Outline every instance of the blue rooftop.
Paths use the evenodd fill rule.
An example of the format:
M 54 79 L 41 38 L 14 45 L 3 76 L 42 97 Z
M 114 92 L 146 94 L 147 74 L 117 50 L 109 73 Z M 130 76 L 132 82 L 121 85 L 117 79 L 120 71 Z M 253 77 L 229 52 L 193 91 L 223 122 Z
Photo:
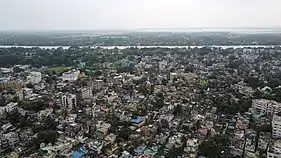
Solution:
M 72 158 L 82 158 L 84 155 L 84 153 L 75 151 L 75 152 L 72 153 Z
M 143 121 L 144 117 L 137 116 L 137 118 L 130 121 L 133 123 L 139 123 Z

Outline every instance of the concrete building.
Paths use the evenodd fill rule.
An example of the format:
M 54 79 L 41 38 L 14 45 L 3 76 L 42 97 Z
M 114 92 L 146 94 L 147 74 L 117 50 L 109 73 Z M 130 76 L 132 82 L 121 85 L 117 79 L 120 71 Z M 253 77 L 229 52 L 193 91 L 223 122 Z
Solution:
M 68 94 L 68 93 L 64 95 L 61 97 L 62 102 L 61 102 L 62 104 L 61 105 L 62 107 L 70 109 L 70 110 L 74 108 L 75 106 L 76 108 L 77 102 L 76 95 L 72 94 Z
M 279 113 L 273 116 L 272 125 L 272 137 L 275 138 L 281 138 L 281 113 Z
M 176 73 L 170 73 L 170 81 L 172 81 L 179 76 L 178 75 L 177 73 Z
M 262 99 L 254 99 L 252 102 L 252 110 L 254 110 L 254 112 L 261 112 L 265 114 L 270 115 L 276 114 L 280 112 L 281 112 L 281 103 L 275 102 L 277 101 Z
M 0 108 L 0 118 L 3 116 L 5 112 L 11 113 L 9 112 L 11 112 L 17 107 L 18 103 L 15 103 L 11 102 L 5 106 L 1 107 Z
M 103 80 L 95 80 L 94 82 L 93 80 L 92 87 L 93 89 L 97 89 L 98 90 L 104 87 L 104 83 Z
M 29 76 L 27 76 L 28 83 L 34 84 L 38 84 L 42 79 L 42 75 L 41 72 L 31 72 Z
M 199 143 L 198 139 L 194 138 L 192 139 L 188 139 L 186 144 L 186 148 L 185 146 L 184 151 L 189 154 L 187 155 L 192 158 L 195 158 L 197 155 Z
M 258 144 L 258 149 L 262 151 L 266 151 L 267 148 L 271 138 L 271 133 L 269 132 L 261 132 L 259 137 Z
M 8 139 L 8 143 L 10 147 L 14 147 L 19 143 L 19 139 L 18 135 L 14 132 L 10 132 L 8 133 L 3 135 L 3 139 L 4 137 L 7 141 Z
M 66 72 L 62 74 L 62 80 L 65 81 L 76 81 L 79 77 L 80 71 L 78 70 L 72 70 L 67 72 Z
M 273 142 L 271 142 L 268 148 L 267 153 L 267 158 L 280 158 L 281 152 L 281 140 L 273 140 Z
M 80 95 L 82 99 L 91 99 L 92 97 L 92 91 L 91 87 L 86 87 L 82 88 L 78 91 L 80 91 Z

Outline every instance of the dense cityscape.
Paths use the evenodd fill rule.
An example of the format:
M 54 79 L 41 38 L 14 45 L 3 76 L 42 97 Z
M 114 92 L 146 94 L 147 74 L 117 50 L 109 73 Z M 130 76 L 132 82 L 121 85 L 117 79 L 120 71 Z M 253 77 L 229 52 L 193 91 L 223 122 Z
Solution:
M 207 45 L 204 47 L 168 48 L 159 47 L 147 48 L 138 48 L 134 46 L 141 45 L 192 45 L 185 41 L 174 42 L 180 38 L 187 39 L 183 36 L 173 35 L 177 37 L 172 39 L 164 35 L 159 38 L 154 33 L 141 40 L 148 43 L 136 41 L 126 37 L 118 43 L 113 36 L 114 43 L 105 42 L 97 45 L 122 45 L 133 46 L 124 49 L 115 48 L 111 49 L 83 47 L 77 47 L 83 45 L 87 46 L 93 43 L 55 43 L 51 41 L 46 43 L 34 38 L 38 43 L 22 43 L 22 38 L 17 38 L 12 42 L 4 36 L 0 39 L 1 45 L 76 45 L 65 49 L 61 47 L 49 49 L 37 47 L 30 48 L 16 47 L 0 48 L 0 157 L 15 158 L 50 158 L 61 157 L 84 158 L 173 158 L 241 158 L 271 158 L 280 157 L 281 153 L 281 49 L 278 38 L 268 38 L 264 35 L 241 35 L 241 37 L 252 37 L 249 41 L 243 39 L 233 40 L 218 39 L 204 34 L 204 40 L 197 39 L 201 42 L 193 45 Z M 268 47 L 259 46 L 255 47 L 227 48 L 207 46 L 208 45 L 272 45 Z M 129 44 L 125 41 L 134 41 Z

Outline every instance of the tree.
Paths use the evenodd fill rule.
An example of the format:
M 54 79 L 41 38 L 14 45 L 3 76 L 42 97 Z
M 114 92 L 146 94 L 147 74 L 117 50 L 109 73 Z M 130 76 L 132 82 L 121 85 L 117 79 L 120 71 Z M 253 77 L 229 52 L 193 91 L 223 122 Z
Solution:
M 58 134 L 57 131 L 54 131 L 50 130 L 48 131 L 43 131 L 39 132 L 37 136 L 37 141 L 40 143 L 44 143 L 42 142 L 47 143 L 55 143 L 56 139 L 58 138 Z
M 257 130 L 256 128 L 257 132 L 271 132 L 272 131 L 272 127 L 271 124 L 264 124 L 260 125 L 257 125 Z
M 13 68 L 13 72 L 15 73 L 19 73 L 23 71 L 24 70 L 17 66 Z
M 11 124 L 15 125 L 19 123 L 20 121 L 20 114 L 16 108 L 15 111 L 14 109 L 11 113 L 7 113 L 7 118 Z
M 43 120 L 45 121 L 43 121 L 45 125 L 45 129 L 51 130 L 55 130 L 56 128 L 56 124 L 57 124 L 54 119 L 49 116 L 48 117 Z
M 102 71 L 98 70 L 96 71 L 94 71 L 93 76 L 99 76 L 103 74 Z
M 119 131 L 118 136 L 119 137 L 120 137 L 125 140 L 128 141 L 129 140 L 130 132 L 128 128 L 123 128 Z
M 156 94 L 155 102 L 152 104 L 154 104 L 156 108 L 162 108 L 164 105 L 164 96 L 162 92 L 160 92 Z
M 39 111 L 44 109 L 45 107 L 44 102 L 41 100 L 37 101 L 21 101 L 19 102 L 19 106 L 26 110 Z
M 177 158 L 179 156 L 183 155 L 184 151 L 184 148 L 182 147 L 178 148 L 173 148 L 167 153 L 166 157 L 169 158 Z
M 221 154 L 222 156 L 222 152 L 226 152 L 230 143 L 230 141 L 229 136 L 225 135 L 216 135 L 213 139 L 202 142 L 199 146 L 199 153 L 202 157 L 203 156 L 210 158 L 215 158 L 220 156 Z
M 138 92 L 146 96 L 150 93 L 150 89 L 149 91 L 145 84 L 141 84 L 138 88 Z
M 6 101 L 4 97 L 0 97 L 0 106 L 5 106 L 6 105 Z
M 26 86 L 28 88 L 33 88 L 34 87 L 31 83 L 27 83 Z
M 182 113 L 182 107 L 179 103 L 174 109 L 173 113 L 174 115 L 178 115 L 178 114 Z

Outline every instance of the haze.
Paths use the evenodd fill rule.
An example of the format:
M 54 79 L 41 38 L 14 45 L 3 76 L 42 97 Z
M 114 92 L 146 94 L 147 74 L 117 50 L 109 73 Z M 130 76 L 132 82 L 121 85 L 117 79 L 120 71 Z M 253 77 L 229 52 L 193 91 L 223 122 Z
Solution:
M 0 30 L 86 30 L 127 29 L 160 28 L 208 28 L 245 27 L 281 27 L 281 22 L 280 18 L 281 14 L 281 1 L 277 0 L 0 0 Z

